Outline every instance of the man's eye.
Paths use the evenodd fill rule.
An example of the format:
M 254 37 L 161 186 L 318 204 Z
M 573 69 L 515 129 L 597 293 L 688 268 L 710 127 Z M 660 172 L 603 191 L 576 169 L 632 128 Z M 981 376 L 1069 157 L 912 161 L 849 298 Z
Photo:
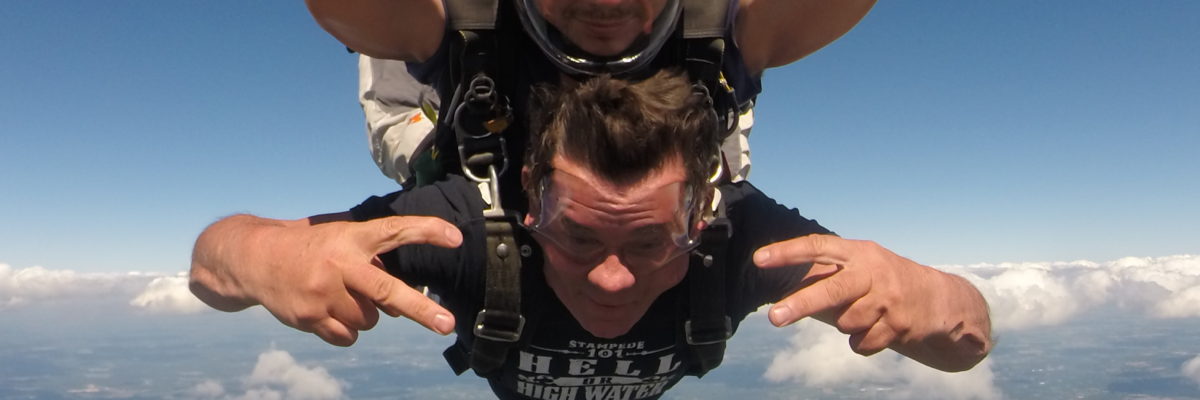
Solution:
M 567 235 L 567 243 L 573 248 L 580 251 L 589 251 L 599 247 L 600 245 L 599 241 L 589 237 L 574 235 Z
M 640 241 L 638 242 L 632 243 L 626 248 L 633 254 L 641 256 L 655 254 L 662 250 L 666 243 L 662 241 Z

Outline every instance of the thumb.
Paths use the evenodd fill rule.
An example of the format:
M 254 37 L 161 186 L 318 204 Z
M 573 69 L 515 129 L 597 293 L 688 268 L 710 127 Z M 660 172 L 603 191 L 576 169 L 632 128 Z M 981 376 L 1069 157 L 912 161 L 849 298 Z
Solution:
M 449 248 L 458 247 L 463 242 L 462 233 L 457 227 L 442 219 L 434 217 L 418 216 L 393 216 L 367 221 L 360 225 L 360 235 L 365 236 L 365 242 L 371 246 L 372 254 L 379 254 L 387 252 L 404 245 L 417 244 L 429 244 Z

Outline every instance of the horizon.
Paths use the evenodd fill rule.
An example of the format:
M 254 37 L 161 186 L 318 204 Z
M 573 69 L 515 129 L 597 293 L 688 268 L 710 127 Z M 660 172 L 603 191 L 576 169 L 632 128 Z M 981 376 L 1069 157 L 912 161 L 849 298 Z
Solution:
M 1198 2 L 1181 0 L 1133 3 L 1068 0 L 1056 2 L 880 2 L 852 32 L 806 59 L 765 72 L 755 111 L 751 182 L 782 203 L 847 238 L 873 240 L 902 256 L 968 278 L 989 301 L 997 340 L 993 355 L 967 374 L 942 374 L 888 351 L 867 358 L 850 353 L 844 335 L 811 320 L 777 330 L 757 311 L 732 340 L 724 365 L 702 380 L 686 379 L 664 398 L 931 398 L 988 400 L 1010 398 L 1200 399 L 1200 199 L 1200 73 Z M 203 227 L 233 212 L 288 219 L 348 209 L 368 197 L 399 189 L 372 163 L 357 98 L 357 58 L 319 27 L 301 4 L 44 0 L 9 4 L 0 13 L 0 315 L 0 398 L 174 398 L 201 399 L 474 397 L 490 393 L 482 379 L 452 375 L 439 354 L 450 339 L 430 334 L 417 324 L 385 318 L 352 348 L 338 348 L 282 325 L 261 307 L 230 314 L 210 310 L 186 289 L 192 244 Z

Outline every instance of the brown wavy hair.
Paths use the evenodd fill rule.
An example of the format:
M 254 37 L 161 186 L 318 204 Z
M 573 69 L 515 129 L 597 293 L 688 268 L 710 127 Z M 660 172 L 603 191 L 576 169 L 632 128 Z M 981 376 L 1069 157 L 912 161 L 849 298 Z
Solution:
M 535 88 L 530 107 L 530 140 L 524 165 L 530 169 L 529 179 L 522 185 L 531 199 L 540 195 L 538 184 L 552 169 L 550 162 L 559 153 L 587 167 L 599 176 L 616 184 L 624 185 L 636 183 L 677 155 L 682 157 L 689 187 L 699 191 L 704 189 L 707 181 L 720 161 L 717 122 L 709 96 L 697 89 L 684 73 L 677 70 L 663 70 L 644 80 L 634 82 L 599 75 L 583 82 Z

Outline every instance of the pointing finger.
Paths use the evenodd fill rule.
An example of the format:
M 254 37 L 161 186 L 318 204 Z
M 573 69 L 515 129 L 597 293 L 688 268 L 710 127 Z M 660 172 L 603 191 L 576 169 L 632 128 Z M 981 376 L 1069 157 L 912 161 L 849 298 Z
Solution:
M 362 233 L 373 246 L 373 254 L 385 253 L 403 245 L 418 244 L 430 244 L 443 247 L 451 248 L 459 246 L 462 241 L 462 234 L 458 228 L 442 219 L 434 217 L 410 216 L 393 216 L 367 221 L 361 225 Z
M 346 287 L 368 298 L 384 312 L 393 317 L 404 316 L 442 335 L 448 334 L 454 330 L 454 318 L 446 309 L 400 280 L 369 264 L 362 264 L 361 266 L 347 272 L 343 277 Z
M 851 254 L 849 241 L 832 235 L 823 235 L 817 234 L 795 238 L 765 246 L 756 251 L 754 255 L 754 261 L 757 266 L 767 268 L 789 266 L 807 263 L 840 264 L 846 264 L 849 256 Z
M 845 269 L 839 272 L 799 290 L 772 306 L 768 316 L 773 324 L 781 327 L 813 315 L 847 305 L 864 296 L 870 291 L 870 277 L 852 269 Z
M 334 302 L 328 306 L 329 315 L 350 329 L 358 331 L 364 331 L 373 328 L 378 322 L 379 314 L 375 304 L 372 300 L 352 290 L 348 290 L 341 301 Z

